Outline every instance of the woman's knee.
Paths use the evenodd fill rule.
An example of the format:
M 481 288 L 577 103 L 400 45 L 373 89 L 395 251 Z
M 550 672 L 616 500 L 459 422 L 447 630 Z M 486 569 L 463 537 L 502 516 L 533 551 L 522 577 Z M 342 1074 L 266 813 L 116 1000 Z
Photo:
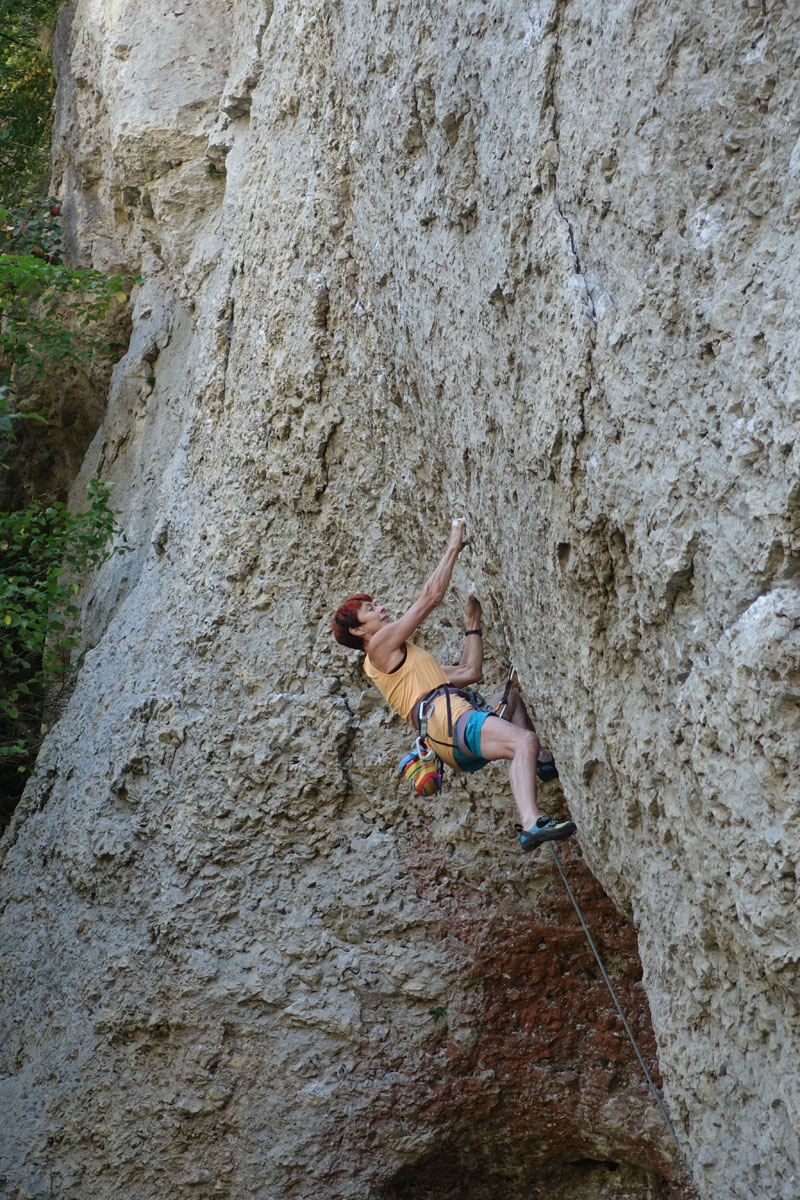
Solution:
M 521 753 L 526 757 L 530 755 L 536 760 L 539 749 L 539 740 L 535 733 L 505 721 L 490 717 L 484 723 L 481 735 L 481 756 L 488 759 L 497 758 L 512 759 Z
M 538 756 L 540 748 L 540 742 L 537 734 L 532 730 L 520 730 L 524 740 L 524 749 L 526 753 L 530 755 L 536 760 Z

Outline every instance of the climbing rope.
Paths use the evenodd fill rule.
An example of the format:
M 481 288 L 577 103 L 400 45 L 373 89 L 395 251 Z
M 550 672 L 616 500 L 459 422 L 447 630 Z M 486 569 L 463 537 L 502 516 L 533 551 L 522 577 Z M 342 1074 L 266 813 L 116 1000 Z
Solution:
M 558 855 L 552 842 L 547 842 L 549 847 L 593 953 L 600 968 L 604 980 L 607 986 L 650 1088 L 677 1148 L 678 1154 L 697 1193 L 699 1200 L 703 1200 L 688 1162 L 681 1148 L 677 1135 L 658 1090 L 645 1063 L 635 1038 L 622 1009 L 599 953 L 562 866 Z

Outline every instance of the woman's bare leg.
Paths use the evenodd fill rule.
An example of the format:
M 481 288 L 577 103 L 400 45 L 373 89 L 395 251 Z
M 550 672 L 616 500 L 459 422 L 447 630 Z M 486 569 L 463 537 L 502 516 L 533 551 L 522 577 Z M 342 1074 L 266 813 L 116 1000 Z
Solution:
M 537 783 L 536 766 L 539 750 L 539 739 L 533 730 L 505 720 L 494 719 L 491 715 L 484 723 L 481 730 L 480 747 L 481 757 L 491 761 L 502 759 L 510 761 L 509 779 L 523 828 L 530 830 L 540 816 L 537 804 Z
M 523 729 L 536 733 L 535 728 L 529 716 L 523 699 L 519 692 L 512 688 L 509 694 L 507 705 L 502 718 Z M 540 747 L 537 761 L 548 762 L 553 758 L 550 753 Z M 496 708 L 502 701 L 503 693 L 499 693 L 492 699 L 492 706 Z

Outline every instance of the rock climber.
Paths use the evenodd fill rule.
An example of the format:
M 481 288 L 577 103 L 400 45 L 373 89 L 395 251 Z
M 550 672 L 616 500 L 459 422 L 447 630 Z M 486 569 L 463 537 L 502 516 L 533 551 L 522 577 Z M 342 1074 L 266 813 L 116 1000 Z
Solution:
M 354 594 L 339 607 L 330 625 L 338 643 L 365 653 L 364 673 L 377 686 L 392 709 L 419 732 L 421 716 L 427 716 L 426 736 L 440 759 L 458 771 L 473 772 L 496 760 L 510 760 L 510 783 L 522 823 L 517 827 L 522 848 L 529 851 L 545 841 L 565 839 L 577 830 L 574 822 L 542 816 L 537 805 L 537 771 L 544 782 L 558 775 L 552 759 L 540 762 L 540 743 L 518 691 L 508 691 L 503 716 L 480 709 L 460 691 L 482 679 L 483 651 L 480 602 L 471 591 L 466 599 L 466 644 L 458 665 L 442 668 L 434 657 L 408 640 L 445 597 L 457 558 L 467 544 L 464 519 L 456 519 L 443 557 L 425 584 L 420 595 L 403 616 L 393 622 L 385 608 L 366 593 Z

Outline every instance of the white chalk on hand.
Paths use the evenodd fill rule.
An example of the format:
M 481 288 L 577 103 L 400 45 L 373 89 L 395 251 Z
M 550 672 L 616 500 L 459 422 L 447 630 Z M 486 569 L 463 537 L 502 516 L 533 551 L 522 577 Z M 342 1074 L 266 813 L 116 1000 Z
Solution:
M 476 585 L 474 581 L 470 581 L 467 585 L 467 596 L 471 595 L 480 602 L 480 599 L 478 595 Z

